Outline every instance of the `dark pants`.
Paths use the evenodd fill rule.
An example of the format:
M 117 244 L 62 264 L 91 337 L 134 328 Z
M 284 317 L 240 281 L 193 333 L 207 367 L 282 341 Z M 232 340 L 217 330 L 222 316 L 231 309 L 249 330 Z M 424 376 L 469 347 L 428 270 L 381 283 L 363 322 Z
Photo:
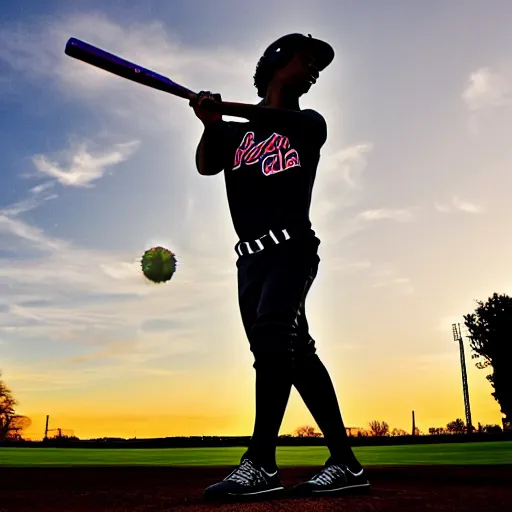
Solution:
M 316 276 L 320 259 L 317 253 L 320 241 L 313 236 L 306 239 L 291 239 L 278 245 L 269 247 L 258 253 L 242 256 L 237 260 L 238 276 L 239 304 L 243 323 L 255 360 L 254 367 L 272 361 L 274 364 L 279 361 L 288 365 L 299 359 L 316 353 L 315 343 L 310 334 L 305 312 L 305 303 L 308 292 Z
M 357 471 L 360 466 L 350 448 L 334 388 L 327 370 L 316 354 L 315 342 L 310 335 L 305 312 L 305 301 L 310 288 L 316 276 L 320 259 L 317 253 L 320 242 L 315 236 L 304 239 L 292 238 L 278 245 L 266 248 L 260 252 L 240 257 L 238 261 L 239 302 L 243 322 L 255 360 L 254 365 L 256 372 L 256 410 L 254 431 L 245 456 L 271 471 L 276 467 L 276 447 L 278 435 L 292 387 L 295 387 L 324 435 L 332 460 L 347 463 Z

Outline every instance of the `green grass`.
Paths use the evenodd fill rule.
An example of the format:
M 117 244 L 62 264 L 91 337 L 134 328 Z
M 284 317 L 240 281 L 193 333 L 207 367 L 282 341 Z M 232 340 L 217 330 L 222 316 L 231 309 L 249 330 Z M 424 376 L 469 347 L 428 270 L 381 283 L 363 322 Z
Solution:
M 237 464 L 245 449 L 238 448 L 180 448 L 158 449 L 103 449 L 41 448 L 0 448 L 0 466 L 97 466 L 104 465 L 127 466 L 229 466 Z M 353 450 L 364 466 L 381 465 L 455 464 L 463 465 L 488 464 L 512 464 L 512 442 L 486 442 L 484 443 L 464 443 L 396 446 L 357 447 Z M 292 466 L 318 466 L 324 463 L 328 455 L 326 447 L 278 447 L 278 463 L 281 467 Z

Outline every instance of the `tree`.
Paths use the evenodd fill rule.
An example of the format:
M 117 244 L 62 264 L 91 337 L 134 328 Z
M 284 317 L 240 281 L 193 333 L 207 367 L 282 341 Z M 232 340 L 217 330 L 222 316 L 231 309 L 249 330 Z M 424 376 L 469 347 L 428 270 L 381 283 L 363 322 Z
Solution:
M 442 427 L 433 427 L 429 428 L 429 434 L 432 435 L 441 435 L 445 433 L 445 429 Z
M 11 419 L 9 431 L 6 436 L 6 439 L 11 440 L 19 440 L 23 439 L 23 433 L 27 428 L 31 426 L 32 422 L 27 416 L 18 415 L 14 415 Z
M 484 431 L 482 432 L 489 434 L 500 433 L 502 432 L 502 428 L 499 425 L 495 424 L 489 424 L 484 426 L 483 426 L 482 430 Z
M 372 435 L 377 436 L 385 436 L 389 434 L 389 425 L 384 421 L 380 422 L 376 420 L 369 422 L 369 427 L 372 434 Z
M 304 426 L 298 427 L 295 432 L 295 436 L 300 438 L 307 437 L 322 437 L 322 433 L 316 432 L 315 428 L 311 426 L 306 425 Z
M 407 436 L 408 434 L 408 432 L 402 429 L 396 428 L 394 428 L 391 433 L 392 436 Z
M 464 433 L 466 430 L 465 424 L 463 420 L 459 418 L 447 424 L 446 429 L 448 432 L 453 433 Z
M 11 431 L 11 426 L 15 412 L 15 406 L 19 403 L 14 398 L 11 391 L 2 380 L 2 373 L 0 370 L 0 441 L 7 439 Z
M 481 359 L 476 364 L 477 368 L 484 369 L 490 366 L 493 372 L 485 376 L 494 389 L 492 395 L 499 405 L 505 422 L 512 422 L 512 380 L 510 376 L 512 372 L 512 297 L 495 293 L 485 302 L 477 301 L 478 306 L 473 314 L 464 315 L 465 325 L 469 332 L 470 346 L 473 352 L 472 359 Z

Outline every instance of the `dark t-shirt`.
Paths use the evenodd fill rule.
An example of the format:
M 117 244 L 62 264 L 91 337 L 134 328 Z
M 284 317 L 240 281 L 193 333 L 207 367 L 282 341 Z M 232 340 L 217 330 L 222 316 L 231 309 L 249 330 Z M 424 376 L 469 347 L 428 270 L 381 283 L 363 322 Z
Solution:
M 327 138 L 327 128 L 324 118 L 314 110 L 303 110 L 293 125 L 269 126 L 252 122 L 223 122 L 224 173 L 229 206 L 235 231 L 242 241 L 254 240 L 271 230 L 292 229 L 306 233 L 314 234 L 309 215 L 313 187 L 320 155 L 320 150 Z

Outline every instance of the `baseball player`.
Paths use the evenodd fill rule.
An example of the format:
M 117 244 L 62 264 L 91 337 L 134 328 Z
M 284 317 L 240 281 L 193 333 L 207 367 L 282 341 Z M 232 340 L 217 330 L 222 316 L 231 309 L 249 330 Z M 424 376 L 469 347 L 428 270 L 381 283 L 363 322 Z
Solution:
M 204 495 L 208 498 L 235 496 L 271 495 L 283 490 L 276 462 L 276 443 L 292 386 L 296 388 L 323 433 L 330 455 L 323 469 L 309 480 L 298 485 L 295 490 L 303 494 L 324 494 L 370 487 L 366 474 L 355 457 L 349 444 L 334 388 L 327 370 L 316 353 L 315 342 L 309 332 L 305 311 L 306 296 L 316 276 L 320 259 L 317 253 L 320 241 L 316 236 L 310 220 L 311 197 L 321 150 L 327 139 L 327 127 L 324 118 L 317 111 L 299 108 L 299 98 L 307 92 L 334 58 L 334 51 L 328 43 L 300 34 L 289 34 L 271 44 L 257 64 L 253 82 L 262 101 L 257 105 L 228 106 L 222 103 L 220 95 L 202 91 L 191 105 L 205 128 L 196 153 L 196 166 L 201 175 L 212 176 L 223 172 L 232 220 L 239 241 L 236 245 L 239 305 L 243 323 L 254 358 L 256 402 L 255 424 L 250 443 L 238 466 L 222 481 L 207 488 Z M 244 118 L 247 122 L 226 122 L 221 115 Z

